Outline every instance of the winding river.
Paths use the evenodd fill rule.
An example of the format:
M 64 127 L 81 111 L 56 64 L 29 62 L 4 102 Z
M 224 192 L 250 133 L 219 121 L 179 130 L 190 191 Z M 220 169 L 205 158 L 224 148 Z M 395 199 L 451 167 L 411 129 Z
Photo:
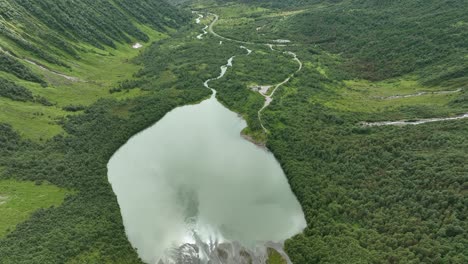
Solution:
M 288 83 L 296 74 L 302 70 L 303 66 L 302 62 L 294 52 L 289 51 L 285 51 L 284 54 L 292 56 L 294 60 L 298 63 L 299 67 L 295 72 L 290 74 L 285 80 L 275 86 L 271 94 L 268 94 L 269 88 L 265 90 L 263 89 L 259 90 L 259 92 L 265 99 L 264 105 L 258 112 L 258 119 L 262 128 L 265 133 L 269 133 L 267 129 L 264 125 L 262 119 L 262 113 L 273 101 L 273 97 L 276 91 L 282 86 Z M 269 47 L 273 51 L 278 51 L 273 48 L 276 46 L 281 47 L 285 47 L 287 43 L 291 42 L 288 40 L 281 40 L 283 39 L 274 40 L 275 44 L 269 43 L 257 43 L 245 41 L 238 40 L 230 38 L 220 35 L 214 31 L 214 25 L 218 22 L 219 18 L 218 14 L 209 13 L 207 14 L 215 17 L 210 24 L 202 29 L 203 33 L 197 36 L 198 39 L 203 39 L 203 36 L 209 33 L 218 38 L 228 41 L 241 44 L 250 45 L 265 45 Z M 197 24 L 200 23 L 200 18 L 205 17 L 197 12 L 193 12 L 199 16 L 196 21 Z M 253 51 L 248 49 L 244 46 L 240 47 L 247 50 L 249 55 Z M 222 42 L 219 43 L 222 44 Z
M 199 104 L 176 108 L 157 123 L 132 138 L 114 154 L 108 165 L 108 177 L 119 203 L 127 236 L 145 263 L 168 264 L 202 263 L 219 264 L 266 264 L 269 249 L 276 249 L 289 264 L 289 260 L 282 248 L 282 242 L 305 229 L 306 224 L 301 207 L 291 190 L 284 173 L 272 153 L 242 138 L 241 133 L 247 123 L 235 113 L 227 109 L 216 100 L 216 90 L 209 86 L 210 81 L 222 78 L 234 62 L 234 55 L 221 67 L 219 76 L 205 81 L 204 86 L 212 90 L 213 96 Z M 251 51 L 243 47 L 249 55 Z

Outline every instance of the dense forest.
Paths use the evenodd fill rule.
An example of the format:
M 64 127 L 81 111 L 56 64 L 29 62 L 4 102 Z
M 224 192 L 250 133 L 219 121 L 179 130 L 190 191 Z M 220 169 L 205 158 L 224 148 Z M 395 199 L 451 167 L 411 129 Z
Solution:
M 368 128 L 360 125 L 362 120 L 379 120 L 446 115 L 445 109 L 454 114 L 468 112 L 466 88 L 439 107 L 401 100 L 376 112 L 365 106 L 375 99 L 369 96 L 370 87 L 377 93 L 387 92 L 380 81 L 392 82 L 412 76 L 417 79 L 419 89 L 433 89 L 437 86 L 463 88 L 468 86 L 465 55 L 468 47 L 465 26 L 467 7 L 462 1 L 345 1 L 311 1 L 303 5 L 285 7 L 292 15 L 279 18 L 271 14 L 282 11 L 261 10 L 250 2 L 242 9 L 238 6 L 211 7 L 213 11 L 226 16 L 214 29 L 220 34 L 239 40 L 247 40 L 260 43 L 279 38 L 288 39 L 295 43 L 289 49 L 296 51 L 306 66 L 281 92 L 262 116 L 268 129 L 267 146 L 280 161 L 305 212 L 308 224 L 304 233 L 288 241 L 285 246 L 294 263 L 467 263 L 468 228 L 466 199 L 467 175 L 468 121 L 431 123 L 417 126 Z M 252 78 L 261 73 L 238 63 L 233 70 L 237 77 L 228 83 L 220 82 L 220 98 L 246 116 L 256 116 L 251 103 L 245 102 L 246 89 L 233 89 L 233 87 L 248 87 L 248 81 L 242 80 L 242 73 L 247 72 Z M 346 80 L 362 78 L 372 82 L 357 81 L 370 86 L 359 97 L 346 98 L 338 92 L 344 91 L 348 94 L 358 93 L 356 88 L 348 86 Z M 362 110 L 337 107 L 327 101 L 335 98 L 360 105 Z M 258 128 L 258 120 L 247 119 L 251 128 Z M 263 7 L 277 8 L 281 6 L 268 1 Z M 242 10 L 244 14 L 238 16 L 233 10 Z M 317 97 L 329 98 L 316 101 Z M 426 98 L 435 102 L 436 97 Z
M 12 99 L 12 100 L 23 101 L 31 101 L 33 100 L 33 96 L 31 92 L 27 88 L 17 85 L 14 83 L 4 79 L 0 78 L 0 96 L 6 97 Z
M 430 1 L 370 1 L 309 1 L 305 2 L 295 1 L 295 5 L 286 6 L 287 10 L 298 11 L 297 15 L 285 17 L 278 21 L 275 17 L 252 15 L 250 23 L 240 23 L 233 29 L 231 25 L 218 27 L 218 32 L 223 35 L 261 42 L 267 39 L 284 38 L 309 47 L 319 46 L 329 52 L 342 55 L 344 61 L 342 66 L 355 77 L 373 80 L 381 80 L 417 71 L 424 76 L 423 82 L 430 85 L 436 85 L 449 80 L 454 84 L 466 83 L 468 70 L 467 59 L 463 56 L 468 52 L 467 37 L 468 6 L 464 0 Z M 272 0 L 267 3 L 278 3 Z M 257 32 L 255 28 L 262 28 Z
M 467 227 L 466 186 L 468 169 L 464 161 L 466 158 L 468 121 L 434 123 L 417 126 L 399 127 L 363 128 L 358 121 L 368 118 L 369 114 L 341 111 L 318 104 L 311 104 L 303 99 L 326 88 L 328 81 L 322 81 L 317 73 L 315 81 L 310 77 L 300 76 L 288 87 L 301 87 L 296 93 L 281 97 L 265 115 L 271 134 L 268 139 L 268 146 L 280 161 L 287 174 L 293 189 L 303 206 L 309 225 L 303 234 L 287 242 L 287 249 L 294 263 L 463 263 L 467 261 L 466 246 L 468 239 L 465 231 Z M 466 103 L 466 99 L 462 94 L 457 100 Z M 312 80 L 314 85 L 304 85 L 304 80 L 309 84 Z
M 28 68 L 25 66 L 12 56 L 8 54 L 4 53 L 0 51 L 0 71 L 10 73 L 21 79 L 33 82 L 41 83 L 42 85 L 46 85 L 45 81 L 41 79 L 41 77 L 34 73 Z
M 285 242 L 286 250 L 294 264 L 331 263 L 468 263 L 468 164 L 468 119 L 407 126 L 365 127 L 361 122 L 453 116 L 468 112 L 467 45 L 468 6 L 462 0 L 432 1 L 331 1 L 310 0 L 298 1 L 261 0 L 255 1 L 193 1 L 197 10 L 219 14 L 221 18 L 214 31 L 234 39 L 254 41 L 246 46 L 254 51 L 249 55 L 235 43 L 209 35 L 202 40 L 195 39 L 203 25 L 195 26 L 189 12 L 161 1 L 131 1 L 127 0 L 97 1 L 51 1 L 7 0 L 0 3 L 0 105 L 33 104 L 34 119 L 50 110 L 67 114 L 52 122 L 64 131 L 42 141 L 26 138 L 19 127 L 0 119 L 0 178 L 35 182 L 38 186 L 46 182 L 71 191 L 60 206 L 41 209 L 0 238 L 0 263 L 142 263 L 126 238 L 117 201 L 107 179 L 107 162 L 116 150 L 132 136 L 156 122 L 175 107 L 199 102 L 209 96 L 210 91 L 203 87 L 203 81 L 217 76 L 229 57 L 236 55 L 236 62 L 223 79 L 210 84 L 217 89 L 220 102 L 245 118 L 249 126 L 244 133 L 266 145 L 278 159 L 304 211 L 308 225 L 304 232 Z M 150 44 L 133 60 L 123 56 L 118 66 L 139 65 L 133 73 L 101 83 L 95 80 L 78 84 L 59 79 L 72 87 L 94 87 L 105 91 L 81 105 L 81 90 L 73 97 L 53 85 L 57 81 L 22 61 L 21 57 L 32 57 L 44 63 L 66 66 L 88 54 L 91 47 L 110 53 L 109 57 L 120 57 L 119 43 L 151 40 L 148 26 L 169 36 Z M 297 70 L 297 64 L 286 51 L 294 51 L 304 64 L 304 68 L 278 90 L 271 105 L 263 111 L 262 120 L 267 132 L 262 129 L 257 115 L 265 99 L 250 88 L 255 85 L 275 85 Z M 424 91 L 450 90 L 461 89 L 449 95 L 430 95 L 405 99 L 385 100 L 379 97 Z M 276 39 L 289 39 L 293 44 L 271 48 L 258 44 Z M 58 107 L 51 103 L 54 89 L 65 95 Z M 22 111 L 6 114 L 22 120 Z M 96 53 L 97 61 L 106 57 Z M 207 16 L 204 24 L 214 19 Z

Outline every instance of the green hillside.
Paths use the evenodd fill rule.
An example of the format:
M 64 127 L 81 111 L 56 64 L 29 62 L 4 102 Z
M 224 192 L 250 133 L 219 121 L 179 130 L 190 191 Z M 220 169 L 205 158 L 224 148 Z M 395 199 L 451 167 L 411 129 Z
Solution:
M 92 1 L 44 1 L 9 0 L 0 2 L 0 180 L 6 184 L 0 191 L 0 211 L 5 212 L 1 217 L 0 263 L 142 263 L 126 238 L 118 205 L 106 177 L 106 164 L 112 153 L 132 135 L 177 105 L 201 99 L 197 92 L 178 97 L 178 92 L 163 92 L 151 95 L 149 91 L 133 86 L 134 90 L 123 92 L 111 92 L 134 82 L 136 73 L 145 66 L 132 61 L 153 43 L 167 38 L 182 26 L 186 25 L 191 17 L 189 12 L 182 11 L 163 1 L 130 1 L 126 0 Z M 141 118 L 129 123 L 125 121 L 136 104 L 147 105 L 159 101 L 148 118 L 139 112 Z M 96 135 L 102 132 L 109 133 L 116 124 L 115 131 L 121 131 L 121 135 Z M 136 43 L 141 43 L 142 49 L 131 47 Z M 149 101 L 144 103 L 143 95 Z
M 133 44 L 139 42 L 146 47 L 152 41 L 163 38 L 189 20 L 189 13 L 178 9 L 163 1 L 139 1 L 135 2 L 119 0 L 109 1 L 22 1 L 2 1 L 0 11 L 0 79 L 5 85 L 0 94 L 0 122 L 7 122 L 26 137 L 37 141 L 46 139 L 63 132 L 57 122 L 68 114 L 73 114 L 66 110 L 71 105 L 88 105 L 103 97 L 116 97 L 121 95 L 110 95 L 109 90 L 117 86 L 119 81 L 130 79 L 135 72 L 139 70 L 138 66 L 128 61 L 138 54 L 138 49 L 132 49 Z M 12 83 L 28 94 L 29 100 L 12 100 Z M 123 96 L 135 96 L 135 93 Z
M 81 1 L 32 1 L 26 0 L 16 1 L 8 0 L 1 3 L 0 35 L 3 41 L 26 50 L 40 58 L 52 63 L 60 63 L 60 56 L 54 52 L 61 51 L 77 58 L 81 48 L 79 43 L 87 43 L 99 48 L 106 46 L 116 48 L 116 42 L 130 43 L 135 39 L 146 42 L 150 37 L 137 24 L 145 24 L 151 26 L 155 29 L 164 32 L 179 25 L 188 19 L 187 15 L 181 12 L 174 7 L 163 1 L 142 1 L 132 2 L 124 0 L 96 1 L 85 0 Z

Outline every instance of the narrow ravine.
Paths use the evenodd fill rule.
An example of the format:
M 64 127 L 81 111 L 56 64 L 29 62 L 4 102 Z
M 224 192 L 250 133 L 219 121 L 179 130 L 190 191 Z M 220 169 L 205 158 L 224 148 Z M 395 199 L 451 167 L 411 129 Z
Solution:
M 361 124 L 364 126 L 369 127 L 388 126 L 392 125 L 393 126 L 417 125 L 428 123 L 446 121 L 458 120 L 468 118 L 468 113 L 454 117 L 440 118 L 418 119 L 420 120 L 407 120 L 393 121 L 371 122 L 362 122 Z

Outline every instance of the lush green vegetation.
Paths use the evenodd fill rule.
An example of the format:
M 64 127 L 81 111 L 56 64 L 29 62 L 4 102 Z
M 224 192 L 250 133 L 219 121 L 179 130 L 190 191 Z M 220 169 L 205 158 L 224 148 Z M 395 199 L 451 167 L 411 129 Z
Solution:
M 2 147 L 1 165 L 5 167 L 4 177 L 29 181 L 46 180 L 58 186 L 75 190 L 77 194 L 67 197 L 62 206 L 37 212 L 27 221 L 17 226 L 15 230 L 0 241 L 0 254 L 4 263 L 62 263 L 75 258 L 87 259 L 86 261 L 120 263 L 139 263 L 138 258 L 126 239 L 117 202 L 107 180 L 107 170 L 106 165 L 112 154 L 131 136 L 157 120 L 174 107 L 199 100 L 206 95 L 206 90 L 183 91 L 171 90 L 157 91 L 143 98 L 119 102 L 112 100 L 101 100 L 86 110 L 84 114 L 71 117 L 62 125 L 68 135 L 56 137 L 40 145 L 19 139 L 18 135 L 7 128 L 5 141 L 11 151 Z M 127 112 L 128 119 L 121 116 L 123 111 Z M 99 252 L 98 257 L 93 253 Z M 36 156 L 42 157 L 39 161 Z
M 43 208 L 47 208 L 60 205 L 68 192 L 45 182 L 37 181 L 36 183 L 32 182 L 21 182 L 9 180 L 4 180 L 0 182 L 0 215 L 3 215 L 0 219 L 0 238 L 3 237 L 14 229 L 16 225 L 28 219 L 32 213 L 37 212 L 37 209 Z
M 464 0 L 451 1 L 371 1 L 308 1 L 308 5 L 290 5 L 287 11 L 265 13 L 265 11 L 249 8 L 256 11 L 248 17 L 243 16 L 242 19 L 233 19 L 229 16 L 217 29 L 220 34 L 255 41 L 261 41 L 284 38 L 309 47 L 316 45 L 334 53 L 341 53 L 344 60 L 343 65 L 349 73 L 355 76 L 372 80 L 380 80 L 413 72 L 417 72 L 422 75 L 424 83 L 432 85 L 442 83 L 456 85 L 466 83 L 468 70 L 466 55 L 468 48 L 466 44 L 467 34 L 468 8 Z
M 196 7 L 218 13 L 221 18 L 215 29 L 219 34 L 261 43 L 276 39 L 289 39 L 297 44 L 271 50 L 264 45 L 245 45 L 254 51 L 248 57 L 240 45 L 208 35 L 202 40 L 195 39 L 202 26 L 173 29 L 186 22 L 188 14 L 158 1 L 116 1 L 88 1 L 15 1 L 1 2 L 0 45 L 13 56 L 0 55 L 0 177 L 15 185 L 25 181 L 43 183 L 41 187 L 29 184 L 24 197 L 33 197 L 39 189 L 49 187 L 64 195 L 64 189 L 74 190 L 59 205 L 62 198 L 27 209 L 46 208 L 8 224 L 9 232 L 0 242 L 0 263 L 141 263 L 126 238 L 117 202 L 108 181 L 106 164 L 113 153 L 130 137 L 158 120 L 174 107 L 200 101 L 211 93 L 202 86 L 204 80 L 218 76 L 220 68 L 230 56 L 236 55 L 234 66 L 223 79 L 209 84 L 219 91 L 218 97 L 221 102 L 244 116 L 250 126 L 245 132 L 256 139 L 264 141 L 283 166 L 292 188 L 303 207 L 308 223 L 306 230 L 286 243 L 286 249 L 294 263 L 468 263 L 467 177 L 468 119 L 403 127 L 362 127 L 360 121 L 395 120 L 447 116 L 468 112 L 468 93 L 467 89 L 451 94 L 435 94 L 387 100 L 382 97 L 428 91 L 452 90 L 467 87 L 466 72 L 466 5 L 461 1 L 293 1 L 249 1 L 245 4 L 197 1 Z M 256 114 L 264 102 L 262 96 L 250 89 L 252 85 L 272 85 L 280 82 L 297 69 L 297 63 L 282 51 L 295 51 L 304 64 L 303 70 L 278 90 L 272 103 L 262 114 L 262 121 L 270 133 L 264 134 Z M 128 43 L 136 40 L 156 42 L 140 52 L 129 47 Z M 47 69 L 23 63 L 22 58 L 33 58 Z M 59 76 L 57 72 L 79 78 L 75 82 Z M 270 263 L 283 263 L 273 251 Z M 7 195 L 0 190 L 0 211 Z M 35 26 L 25 13 L 35 17 Z M 57 12 L 43 12 L 50 7 Z M 51 104 L 40 103 L 41 97 Z
M 287 263 L 285 259 L 275 250 L 273 249 L 269 249 L 268 256 L 269 254 L 269 259 L 268 259 L 266 264 L 285 264 Z
M 68 73 L 88 82 L 72 82 L 54 74 L 34 67 L 34 71 L 40 72 L 51 85 L 45 89 L 5 74 L 6 79 L 23 84 L 35 94 L 41 94 L 58 105 L 51 107 L 45 107 L 29 102 L 30 107 L 38 107 L 41 113 L 49 109 L 62 117 L 51 125 L 47 123 L 20 124 L 20 114 L 32 114 L 38 111 L 30 108 L 26 103 L 14 101 L 7 98 L 0 102 L 0 108 L 15 104 L 9 112 L 14 114 L 12 118 L 0 115 L 0 120 L 13 125 L 0 125 L 0 163 L 3 173 L 0 177 L 7 179 L 49 182 L 59 187 L 74 190 L 73 194 L 68 196 L 60 207 L 44 209 L 35 213 L 26 221 L 16 226 L 0 243 L 0 263 L 141 263 L 126 238 L 117 201 L 107 180 L 107 163 L 113 153 L 130 137 L 158 120 L 176 106 L 197 102 L 209 96 L 210 91 L 203 87 L 204 80 L 218 75 L 220 65 L 225 64 L 227 58 L 233 54 L 244 54 L 244 50 L 239 49 L 237 45 L 225 45 L 220 48 L 216 39 L 207 39 L 205 43 L 195 39 L 197 32 L 189 27 L 173 34 L 171 38 L 164 39 L 153 33 L 156 43 L 143 52 L 134 65 L 129 59 L 139 53 L 123 45 L 113 51 L 105 51 L 114 55 L 83 54 L 80 68 Z M 31 141 L 26 137 L 29 127 L 50 129 L 42 141 Z M 124 87 L 119 91 L 108 92 L 115 87 Z M 33 121 L 51 114 L 32 117 Z M 38 131 L 30 133 L 36 135 Z
M 269 47 L 251 47 L 254 51 L 249 55 L 236 56 L 233 70 L 228 72 L 223 79 L 213 81 L 210 85 L 219 91 L 218 99 L 229 108 L 235 111 L 243 114 L 243 118 L 248 121 L 249 126 L 246 130 L 250 135 L 254 136 L 259 140 L 264 141 L 264 135 L 258 117 L 258 110 L 262 108 L 265 100 L 259 93 L 252 92 L 251 88 L 259 85 L 274 86 L 283 81 L 293 72 L 297 70 L 297 63 L 288 56 L 279 51 L 271 51 Z
M 15 101 L 26 102 L 36 102 L 41 104 L 45 106 L 51 106 L 54 105 L 44 97 L 40 96 L 33 96 L 32 92 L 26 88 L 22 86 L 16 84 L 0 77 L 0 96 L 2 97 L 9 98 Z
M 186 37 L 188 32 L 181 32 L 180 35 L 157 43 L 139 59 L 147 68 L 155 71 L 141 72 L 142 78 L 166 79 L 168 69 L 175 80 L 187 80 L 159 86 L 152 82 L 147 84 L 148 93 L 143 97 L 120 101 L 112 100 L 100 100 L 85 110 L 82 114 L 69 117 L 61 124 L 68 135 L 55 137 L 43 144 L 37 144 L 22 139 L 8 126 L 3 126 L 4 144 L 0 166 L 5 166 L 4 177 L 22 180 L 46 180 L 59 186 L 76 190 L 77 194 L 67 198 L 61 207 L 48 209 L 34 215 L 26 222 L 17 226 L 16 230 L 0 241 L 0 255 L 7 256 L 6 263 L 58 263 L 70 260 L 77 262 L 139 263 L 136 255 L 126 239 L 118 206 L 114 195 L 108 183 L 106 165 L 112 154 L 131 136 L 158 120 L 176 106 L 199 101 L 209 95 L 210 91 L 203 87 L 203 80 L 218 74 L 219 66 L 223 64 L 230 53 L 236 51 L 242 54 L 244 51 L 233 45 L 220 48 L 213 48 L 215 40 L 211 40 L 208 45 L 194 40 L 194 36 Z M 198 60 L 200 68 L 188 71 L 194 60 Z M 160 61 L 153 58 L 154 54 L 167 59 Z M 161 62 L 165 63 L 164 69 L 157 66 Z M 24 249 L 24 243 L 28 243 L 28 250 Z M 41 160 L 37 160 L 37 155 L 42 156 Z M 203 56 L 211 52 L 212 56 Z M 181 52 L 174 53 L 174 48 Z M 176 42 L 180 47 L 175 47 Z
M 0 78 L 0 96 L 9 98 L 13 100 L 20 101 L 31 101 L 33 100 L 33 96 L 32 94 L 27 88 L 17 85 L 14 83 L 4 79 Z
M 128 138 L 156 121 L 176 106 L 199 101 L 210 93 L 194 81 L 188 86 L 159 86 L 149 80 L 135 81 L 133 75 L 144 67 L 152 67 L 154 58 L 141 58 L 136 65 L 131 59 L 141 54 L 126 42 L 139 40 L 160 41 L 152 50 L 164 45 L 167 49 L 175 42 L 164 44 L 163 39 L 188 18 L 187 13 L 181 12 L 161 1 L 141 1 L 135 3 L 128 1 L 77 1 L 55 2 L 10 1 L 1 3 L 4 20 L 0 23 L 3 29 L 17 36 L 24 34 L 20 41 L 5 33 L 0 34 L 0 43 L 4 60 L 0 73 L 1 86 L 0 109 L 0 158 L 1 178 L 19 186 L 23 180 L 36 183 L 48 182 L 63 189 L 73 189 L 60 206 L 57 202 L 50 203 L 7 203 L 17 209 L 25 208 L 29 210 L 24 216 L 1 218 L 8 221 L 8 234 L 0 240 L 0 263 L 140 263 L 137 254 L 126 239 L 117 202 L 107 180 L 107 160 Z M 195 59 L 184 54 L 176 60 L 166 60 L 167 65 L 175 69 L 181 64 L 188 64 Z M 54 45 L 52 38 L 39 36 L 44 32 L 57 35 L 67 46 Z M 135 82 L 141 87 L 110 94 L 114 87 L 126 87 Z M 221 61 L 210 57 L 209 66 L 204 75 L 214 70 Z M 184 36 L 193 31 L 182 30 L 179 36 L 174 36 L 180 42 L 192 39 Z M 24 192 L 24 197 L 34 197 L 38 191 L 28 187 Z M 113 29 L 126 30 L 139 29 L 144 36 L 134 36 L 129 30 L 118 33 Z M 49 59 L 48 54 L 60 55 L 60 61 Z M 40 66 L 27 63 L 22 58 L 30 58 Z M 87 17 L 87 32 L 80 31 Z M 8 195 L 8 202 L 12 196 L 0 190 L 3 198 Z M 44 12 L 48 8 L 58 9 L 54 12 Z M 45 88 L 41 86 L 42 80 L 49 85 Z M 45 208 L 31 214 L 33 210 L 41 207 Z M 208 47 L 203 47 L 202 51 L 208 54 Z M 198 71 L 183 76 L 198 75 Z M 104 38 L 115 40 L 113 45 Z M 129 22 L 127 27 L 117 24 Z M 66 28 L 66 32 L 59 31 L 60 27 Z M 70 80 L 62 75 L 74 77 Z M 37 80 L 29 76 L 38 76 Z
M 124 99 L 145 94 L 138 89 L 126 93 L 116 94 L 108 93 L 121 81 L 132 80 L 132 75 L 142 67 L 129 61 L 139 54 L 139 50 L 130 48 L 132 44 L 138 41 L 142 43 L 166 38 L 168 33 L 187 22 L 188 14 L 163 1 L 139 1 L 135 3 L 123 0 L 107 1 L 3 1 L 0 5 L 0 76 L 3 85 L 0 100 L 0 122 L 11 124 L 22 136 L 37 141 L 43 141 L 64 132 L 59 123 L 64 118 L 75 111 L 70 111 L 69 105 L 88 106 L 101 98 L 111 98 Z
M 222 17 L 214 29 L 220 34 L 234 39 L 264 42 L 275 39 L 289 39 L 298 44 L 283 48 L 296 52 L 304 63 L 304 69 L 277 93 L 271 106 L 264 111 L 262 118 L 270 133 L 266 138 L 267 145 L 281 162 L 292 187 L 303 207 L 308 224 L 304 233 L 288 241 L 285 246 L 294 263 L 464 263 L 468 261 L 465 244 L 467 244 L 466 171 L 468 121 L 430 123 L 416 126 L 367 128 L 360 125 L 361 121 L 414 119 L 455 115 L 468 112 L 466 90 L 450 94 L 436 94 L 430 92 L 466 87 L 465 74 L 434 74 L 438 68 L 447 67 L 447 72 L 464 65 L 464 51 L 467 38 L 459 27 L 461 16 L 456 16 L 450 11 L 463 12 L 466 8 L 453 1 L 443 7 L 439 3 L 411 1 L 377 4 L 347 1 L 336 4 L 327 2 L 288 9 L 272 9 L 270 5 L 244 5 L 206 6 Z M 231 77 L 219 82 L 220 100 L 248 117 L 255 117 L 257 108 L 245 98 L 259 96 L 248 89 L 253 80 L 242 79 L 242 72 L 248 72 L 252 77 L 263 71 L 250 68 L 244 63 L 234 65 Z M 261 138 L 257 120 L 247 118 L 253 137 Z M 387 96 L 413 94 L 428 90 L 426 95 L 405 98 L 383 99 Z M 425 34 L 415 37 L 417 28 L 411 28 L 417 21 L 423 21 Z M 327 41 L 325 36 L 336 26 L 336 37 Z M 375 68 L 360 67 L 367 63 L 375 64 Z M 264 50 L 258 44 L 249 48 Z M 261 96 L 256 106 L 262 105 Z
M 52 63 L 60 63 L 61 60 L 52 54 L 57 50 L 63 51 L 77 59 L 81 48 L 78 42 L 85 42 L 102 49 L 106 46 L 116 47 L 115 41 L 129 43 L 135 39 L 146 42 L 151 39 L 134 21 L 144 24 L 151 25 L 155 30 L 166 31 L 170 28 L 176 28 L 180 23 L 187 22 L 188 17 L 186 13 L 180 11 L 164 1 L 152 1 L 146 0 L 137 2 L 125 0 L 97 1 L 86 0 L 78 1 L 42 1 L 22 0 L 20 1 L 7 1 L 3 3 L 0 13 L 3 19 L 0 23 L 0 36 L 41 58 Z
M 30 69 L 26 67 L 17 60 L 12 57 L 11 55 L 7 55 L 7 54 L 0 51 L 0 71 L 4 71 L 5 72 L 10 73 L 21 79 L 33 82 L 41 83 L 41 84 L 45 85 L 45 83 L 38 75 L 33 73 Z

